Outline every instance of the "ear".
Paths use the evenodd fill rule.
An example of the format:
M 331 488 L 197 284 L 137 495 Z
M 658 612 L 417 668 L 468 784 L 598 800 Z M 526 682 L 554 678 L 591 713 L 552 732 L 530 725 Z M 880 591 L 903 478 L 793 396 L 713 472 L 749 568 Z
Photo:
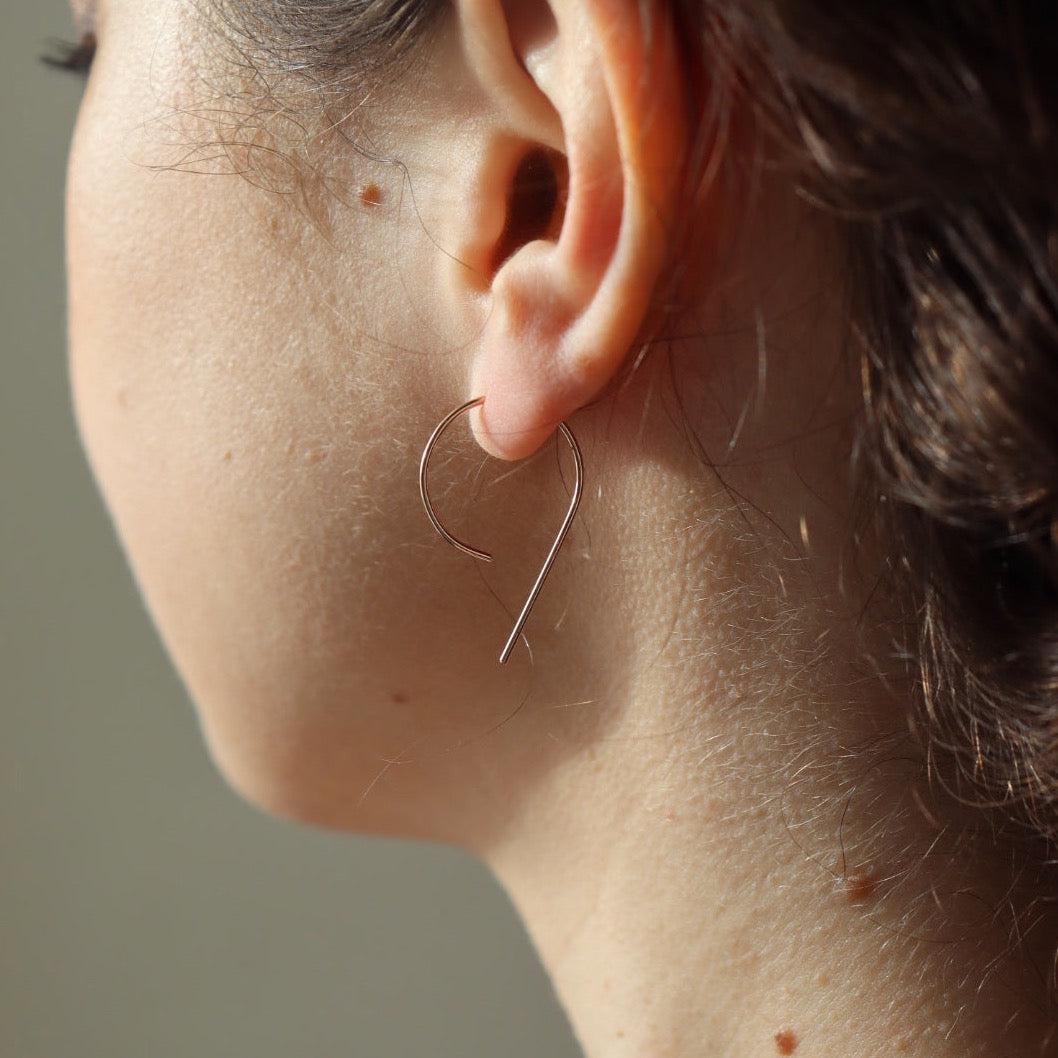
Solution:
M 484 396 L 484 405 L 472 418 L 477 441 L 493 455 L 514 460 L 533 453 L 565 418 L 596 396 L 616 374 L 646 323 L 670 245 L 686 138 L 680 62 L 666 3 L 621 0 L 457 0 L 466 58 L 491 103 L 489 125 L 471 185 L 481 199 L 469 213 L 480 227 L 462 243 L 480 248 L 473 271 L 485 285 L 485 316 L 474 352 L 470 396 Z

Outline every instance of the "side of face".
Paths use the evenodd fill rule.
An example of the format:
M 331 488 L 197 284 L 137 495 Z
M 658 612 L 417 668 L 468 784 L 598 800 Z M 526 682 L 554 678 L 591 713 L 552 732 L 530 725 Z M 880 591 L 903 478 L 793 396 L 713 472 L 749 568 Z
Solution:
M 200 711 L 208 740 L 223 770 L 252 798 L 283 812 L 344 826 L 355 807 L 358 827 L 391 826 L 403 794 L 358 800 L 382 772 L 391 787 L 406 781 L 385 764 L 424 745 L 446 744 L 480 725 L 495 685 L 464 686 L 451 661 L 494 639 L 476 627 L 472 602 L 458 624 L 448 614 L 481 588 L 437 548 L 415 492 L 418 452 L 433 423 L 463 395 L 465 323 L 432 301 L 450 261 L 452 185 L 433 178 L 447 164 L 458 174 L 464 144 L 457 116 L 442 122 L 440 67 L 455 44 L 442 32 L 418 85 L 371 111 L 372 152 L 355 142 L 366 128 L 351 121 L 340 135 L 309 132 L 296 140 L 293 120 L 239 103 L 239 81 L 192 3 L 107 0 L 99 12 L 99 48 L 73 146 L 68 199 L 71 357 L 75 401 L 86 448 L 151 613 Z M 432 784 L 421 768 L 412 784 Z
M 613 399 L 601 399 L 646 332 L 677 215 L 686 131 L 676 44 L 667 22 L 644 34 L 632 0 L 463 0 L 450 6 L 402 74 L 322 110 L 263 93 L 252 64 L 241 63 L 197 0 L 100 0 L 97 56 L 72 150 L 68 199 L 71 355 L 75 400 L 86 448 L 154 620 L 198 708 L 213 755 L 235 786 L 269 809 L 317 823 L 472 841 L 516 800 L 515 784 L 588 741 L 641 653 L 655 648 L 632 627 L 652 621 L 660 642 L 678 642 L 649 562 L 705 568 L 692 533 L 636 538 L 636 520 L 662 510 L 665 525 L 704 523 L 703 504 L 730 502 L 723 488 L 703 499 L 701 465 L 643 373 Z M 575 533 L 532 616 L 533 666 L 523 651 L 504 669 L 495 659 L 568 502 L 544 440 L 572 415 L 595 475 Z M 493 455 L 527 462 L 486 479 L 484 452 L 456 439 L 433 462 L 439 510 L 460 534 L 498 555 L 487 578 L 438 540 L 421 510 L 416 473 L 424 439 L 450 409 L 484 393 L 474 437 Z M 720 392 L 718 355 L 701 364 L 703 393 Z M 522 180 L 530 156 L 550 158 L 551 180 Z M 731 419 L 713 411 L 716 439 L 728 443 Z M 745 343 L 756 379 L 755 330 Z M 790 378 L 813 377 L 791 361 Z

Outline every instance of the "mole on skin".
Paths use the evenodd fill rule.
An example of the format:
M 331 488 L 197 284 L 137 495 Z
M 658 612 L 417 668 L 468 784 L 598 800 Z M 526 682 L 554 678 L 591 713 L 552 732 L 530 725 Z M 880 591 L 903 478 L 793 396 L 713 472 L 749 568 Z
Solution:
M 792 1055 L 797 1048 L 798 1042 L 796 1035 L 790 1028 L 783 1028 L 774 1035 L 775 1042 L 778 1053 L 785 1056 Z
M 359 192 L 360 203 L 366 208 L 378 206 L 382 200 L 382 193 L 377 184 L 369 183 L 361 188 Z
M 857 871 L 849 874 L 845 880 L 845 893 L 850 903 L 857 904 L 864 903 L 870 900 L 874 895 L 877 883 L 873 874 L 866 871 Z

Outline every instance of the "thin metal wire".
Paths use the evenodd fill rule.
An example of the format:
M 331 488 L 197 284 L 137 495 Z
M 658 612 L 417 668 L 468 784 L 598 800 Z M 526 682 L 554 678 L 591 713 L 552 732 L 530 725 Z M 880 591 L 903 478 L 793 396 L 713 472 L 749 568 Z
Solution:
M 573 492 L 567 513 L 499 657 L 499 662 L 504 665 L 509 658 L 568 532 L 578 509 L 583 489 L 583 463 L 580 448 L 565 422 L 559 424 L 559 430 L 569 445 L 574 457 L 576 474 Z M 441 436 L 456 418 L 483 404 L 484 398 L 480 397 L 467 402 L 445 417 L 432 433 L 424 449 L 420 463 L 419 478 L 420 494 L 427 514 L 434 527 L 443 538 L 463 553 L 486 562 L 492 561 L 492 554 L 473 547 L 455 537 L 442 525 L 433 508 L 428 485 L 428 467 L 433 450 Z

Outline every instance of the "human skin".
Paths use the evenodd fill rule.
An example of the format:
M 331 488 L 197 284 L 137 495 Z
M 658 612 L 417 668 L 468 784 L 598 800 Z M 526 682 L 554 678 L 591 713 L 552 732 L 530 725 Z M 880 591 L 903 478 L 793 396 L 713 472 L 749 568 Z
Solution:
M 1016 954 L 1003 962 L 1005 919 L 981 926 L 980 901 L 994 905 L 1010 883 L 933 804 L 906 726 L 899 674 L 876 672 L 887 634 L 884 605 L 862 620 L 879 559 L 869 536 L 852 549 L 851 421 L 858 397 L 839 253 L 827 230 L 778 179 L 720 181 L 694 218 L 681 215 L 675 190 L 689 135 L 676 62 L 662 22 L 651 54 L 639 45 L 635 2 L 558 0 L 553 5 L 456 2 L 412 79 L 386 86 L 341 129 L 239 105 L 239 76 L 192 3 L 104 0 L 93 15 L 100 44 L 72 149 L 68 202 L 72 377 L 84 443 L 155 621 L 192 695 L 217 764 L 244 795 L 274 811 L 320 825 L 445 839 L 471 849 L 491 865 L 522 911 L 589 1055 L 773 1055 L 791 1037 L 810 1055 L 997 1055 L 1042 1053 L 1049 1022 Z M 531 459 L 515 472 L 458 438 L 432 471 L 444 513 L 497 558 L 485 576 L 436 538 L 420 507 L 415 475 L 422 442 L 447 410 L 483 393 L 475 438 L 493 456 Z M 503 668 L 495 658 L 566 503 L 562 480 L 545 440 L 565 418 L 583 445 L 588 482 L 580 518 L 526 628 L 529 643 Z M 511 182 L 525 152 L 544 147 L 563 159 L 570 187 L 559 214 L 499 260 Z M 684 280 L 679 340 L 618 389 L 606 389 L 652 325 L 652 293 L 667 290 L 669 233 L 693 225 L 705 246 Z

